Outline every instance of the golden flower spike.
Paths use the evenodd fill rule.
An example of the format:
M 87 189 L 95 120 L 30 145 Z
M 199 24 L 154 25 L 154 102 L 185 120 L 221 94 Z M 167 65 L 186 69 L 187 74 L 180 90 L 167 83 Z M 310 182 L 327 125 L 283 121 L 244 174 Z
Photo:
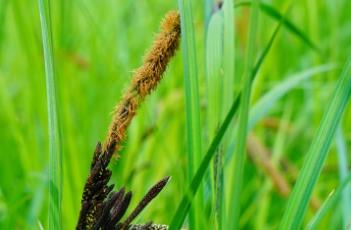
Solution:
M 108 149 L 112 147 L 117 151 L 120 146 L 120 144 L 125 135 L 126 129 L 135 115 L 136 111 L 140 104 L 144 99 L 146 95 L 150 94 L 152 90 L 154 90 L 162 78 L 162 76 L 166 69 L 168 63 L 175 53 L 179 45 L 180 35 L 180 17 L 178 12 L 172 11 L 167 14 L 161 25 L 161 31 L 156 38 L 153 45 L 150 50 L 146 55 L 142 66 L 136 70 L 135 70 L 130 88 L 124 95 L 122 101 L 116 106 L 105 145 L 105 149 Z

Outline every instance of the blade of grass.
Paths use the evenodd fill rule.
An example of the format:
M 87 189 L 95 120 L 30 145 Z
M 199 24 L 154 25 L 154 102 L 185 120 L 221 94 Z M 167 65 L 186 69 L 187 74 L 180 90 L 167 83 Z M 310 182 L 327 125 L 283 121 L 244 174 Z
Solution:
M 237 111 L 240 103 L 241 97 L 240 93 L 234 100 L 232 104 L 231 108 L 227 114 L 225 119 L 219 129 L 203 159 L 200 166 L 197 170 L 195 175 L 192 180 L 191 184 L 184 195 L 177 209 L 175 214 L 172 219 L 170 226 L 170 230 L 176 230 L 180 229 L 183 223 L 189 209 L 191 205 L 193 197 L 197 191 L 201 181 L 203 178 L 212 158 L 213 157 L 220 142 L 230 123 Z M 252 82 L 254 80 L 259 70 L 273 43 L 275 39 L 281 24 L 279 24 L 273 34 L 267 45 L 261 55 L 253 70 L 251 78 Z
M 217 11 L 211 18 L 209 25 L 207 37 L 206 56 L 206 72 L 207 82 L 208 104 L 208 127 L 209 137 L 210 141 L 213 138 L 220 123 L 221 106 L 222 96 L 221 86 L 222 86 L 220 79 L 223 77 L 222 71 L 223 51 L 222 37 L 223 31 L 223 16 L 220 11 Z
M 305 70 L 303 72 L 297 73 L 293 75 L 280 83 L 278 85 L 261 97 L 261 99 L 253 105 L 251 111 L 250 110 L 249 123 L 248 130 L 250 131 L 256 124 L 268 114 L 270 110 L 281 98 L 292 90 L 297 87 L 303 82 L 317 75 L 317 74 L 324 73 L 333 69 L 335 69 L 335 65 L 331 64 L 326 64 L 324 65 L 318 66 L 314 68 Z M 226 166 L 228 164 L 232 156 L 232 151 L 227 151 L 225 159 Z M 229 147 L 229 149 L 234 149 L 236 143 L 232 142 Z
M 235 52 L 235 42 L 234 29 L 235 25 L 234 20 L 234 9 L 232 0 L 225 0 L 222 7 L 221 12 L 223 12 L 223 32 L 219 35 L 223 43 L 222 47 L 223 51 L 223 81 L 218 78 L 216 80 L 221 82 L 222 86 L 221 95 L 222 93 L 222 100 L 218 103 L 220 107 L 220 114 L 218 118 L 220 119 L 217 124 L 218 128 L 220 123 L 225 117 L 225 114 L 229 111 L 234 93 L 234 84 Z M 215 179 L 216 215 L 217 229 L 223 229 L 224 213 L 224 204 L 226 203 L 224 199 L 224 177 L 223 158 L 223 154 L 226 150 L 227 143 L 232 133 L 228 133 L 223 142 L 223 146 L 220 146 L 214 162 L 215 166 Z M 236 80 L 239 82 L 239 79 Z
M 284 131 L 287 127 L 290 120 L 291 120 L 293 108 L 292 103 L 288 103 L 283 107 L 285 108 L 281 119 L 279 123 L 278 131 L 277 132 L 272 151 L 271 160 L 273 167 L 279 168 L 278 164 L 284 151 L 285 152 L 286 141 L 289 136 L 289 134 Z M 270 211 L 271 203 L 273 198 L 272 196 L 274 187 L 272 179 L 266 176 L 260 190 L 260 198 L 257 205 L 260 207 L 257 211 L 256 217 L 255 224 L 256 229 L 267 228 L 267 223 L 269 223 L 268 218 Z
M 223 69 L 224 73 L 223 86 L 223 104 L 222 119 L 224 119 L 224 114 L 226 114 L 229 110 L 234 93 L 234 85 L 235 59 L 234 61 L 235 53 L 235 45 L 234 47 L 235 42 L 234 25 L 235 25 L 234 20 L 234 15 L 233 0 L 225 0 L 223 5 L 224 25 L 223 23 L 224 28 L 223 35 Z
M 61 210 L 62 172 L 61 154 L 60 145 L 59 128 L 57 114 L 56 94 L 55 83 L 54 61 L 53 57 L 52 34 L 51 30 L 50 7 L 50 2 L 46 0 L 38 0 L 42 36 L 42 40 L 44 56 L 47 100 L 48 120 L 49 144 L 49 202 L 48 225 L 48 229 L 61 229 Z
M 300 226 L 303 218 L 314 187 L 320 174 L 337 127 L 350 96 L 351 92 L 351 56 L 345 65 L 345 66 L 341 74 L 334 92 L 334 94 L 321 121 L 320 126 L 308 152 L 302 168 L 292 192 L 289 198 L 286 210 L 284 213 L 280 229 L 298 229 Z
M 227 129 L 239 106 L 240 102 L 240 96 L 238 96 L 232 105 L 232 106 L 214 139 L 213 139 L 209 148 L 193 178 L 191 184 L 188 189 L 187 193 L 183 196 L 182 200 L 177 209 L 176 213 L 173 218 L 170 225 L 170 230 L 176 230 L 180 229 L 188 211 L 190 207 L 193 198 L 198 188 L 209 165 L 211 160 L 215 153 L 223 137 L 223 136 Z
M 303 81 L 307 80 L 316 75 L 322 73 L 335 69 L 335 65 L 331 64 L 327 64 L 318 66 L 293 75 L 293 76 L 289 77 L 285 80 L 281 82 L 275 87 L 263 96 L 260 99 L 252 108 L 250 113 L 249 130 L 260 120 L 265 116 L 266 116 L 268 112 L 276 102 L 290 91 L 300 85 Z
M 259 0 L 255 0 L 253 3 L 250 14 L 249 34 L 248 37 L 249 39 L 247 49 L 245 65 L 244 71 L 243 78 L 241 82 L 242 90 L 242 100 L 240 104 L 240 108 L 238 120 L 238 128 L 235 137 L 237 139 L 237 143 L 234 154 L 233 159 L 232 185 L 231 190 L 232 199 L 230 203 L 226 226 L 230 229 L 239 229 L 240 205 L 240 198 L 244 168 L 245 159 L 246 151 L 246 141 L 248 129 L 248 121 L 250 100 L 252 79 L 251 77 L 254 70 L 254 59 L 255 47 L 258 23 L 259 4 Z
M 223 120 L 225 115 L 229 110 L 234 93 L 236 94 L 239 93 L 240 82 L 241 80 L 239 76 L 235 76 L 235 19 L 233 1 L 231 0 L 225 0 L 223 4 L 224 23 L 223 52 L 223 70 L 224 74 L 223 85 L 223 101 L 221 102 L 222 108 L 221 116 L 221 120 Z M 235 135 L 233 127 L 235 122 L 232 122 L 231 126 L 228 131 L 223 142 L 223 147 L 221 147 L 216 161 L 218 164 L 217 168 L 219 169 L 218 173 L 220 180 L 216 180 L 221 184 L 217 185 L 222 200 L 218 200 L 219 204 L 219 208 L 218 223 L 219 221 L 218 229 L 224 229 L 223 225 L 226 221 L 226 207 L 229 202 L 228 197 L 225 196 L 225 190 L 227 190 L 223 187 L 227 184 L 224 183 L 226 176 L 231 178 L 231 175 L 225 175 L 224 166 L 225 153 L 228 152 L 229 143 L 232 141 L 232 136 Z
M 268 4 L 261 2 L 259 6 L 263 13 L 267 14 L 269 16 L 275 20 L 279 21 L 283 19 L 283 26 L 285 27 L 291 32 L 314 50 L 319 52 L 320 50 L 316 44 L 304 33 L 293 23 L 285 16 L 284 16 L 278 11 Z M 252 5 L 252 1 L 240 1 L 235 4 L 234 7 L 237 8 L 245 6 L 250 6 Z
M 346 145 L 343 133 L 341 126 L 339 126 L 339 127 L 336 134 L 336 143 L 338 158 L 340 181 L 344 181 L 347 176 L 349 172 L 348 167 L 348 162 Z M 350 185 L 349 185 L 345 187 L 342 195 L 341 204 L 343 216 L 343 225 L 344 229 L 347 229 L 351 222 L 351 206 L 350 208 L 351 200 L 351 191 Z
M 207 102 L 207 115 L 208 135 L 208 139 L 212 140 L 217 131 L 221 121 L 222 103 L 222 89 L 223 85 L 221 80 L 223 77 L 223 14 L 221 10 L 217 10 L 210 19 L 207 36 L 206 53 L 206 62 L 207 92 L 208 97 Z M 223 173 L 221 173 L 222 169 L 220 155 L 220 148 L 218 148 L 214 162 L 213 173 L 211 173 L 211 178 L 212 192 L 210 196 L 212 197 L 214 220 L 216 225 L 220 225 L 221 214 L 222 194 L 221 182 Z
M 297 87 L 303 82 L 309 79 L 318 74 L 326 72 L 335 69 L 335 65 L 331 64 L 327 64 L 319 66 L 314 68 L 308 69 L 301 72 L 293 75 L 285 80 L 281 82 L 275 87 L 260 98 L 260 100 L 255 103 L 252 107 L 249 118 L 249 124 L 248 129 L 249 131 L 262 119 L 268 114 L 270 110 L 281 98 L 292 90 Z M 229 162 L 232 156 L 232 151 L 228 151 L 226 154 L 226 165 Z M 234 149 L 235 144 L 234 142 L 230 144 L 229 149 Z
M 342 195 L 343 191 L 346 189 L 349 184 L 351 180 L 351 174 L 348 174 L 342 181 L 342 183 L 337 187 L 335 191 L 331 192 L 327 199 L 325 200 L 323 204 L 319 209 L 318 211 L 311 220 L 307 226 L 306 229 L 310 230 L 317 229 L 319 224 L 327 212 L 335 205 Z M 345 205 L 349 205 L 351 203 L 349 203 Z
M 183 54 L 184 74 L 185 93 L 186 115 L 187 144 L 188 166 L 188 180 L 190 185 L 191 178 L 194 176 L 194 168 L 199 166 L 201 159 L 201 137 L 200 114 L 199 89 L 198 86 L 198 76 L 196 52 L 195 38 L 194 31 L 192 14 L 191 1 L 182 0 L 178 0 L 178 2 L 181 18 L 181 26 L 182 30 L 181 37 L 182 50 Z M 200 215 L 203 209 L 202 201 L 203 199 L 202 191 L 201 191 L 196 199 L 194 207 L 194 212 L 190 213 L 189 219 L 190 229 L 197 229 L 198 227 Z

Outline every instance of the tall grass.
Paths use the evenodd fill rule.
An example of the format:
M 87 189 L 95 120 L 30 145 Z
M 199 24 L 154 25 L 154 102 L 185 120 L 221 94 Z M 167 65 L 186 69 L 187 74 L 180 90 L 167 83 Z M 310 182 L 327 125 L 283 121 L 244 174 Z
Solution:
M 206 73 L 208 102 L 207 107 L 207 125 L 208 139 L 211 140 L 218 130 L 220 124 L 231 105 L 234 94 L 234 68 L 235 64 L 234 39 L 234 9 L 232 1 L 225 1 L 223 6 L 218 5 L 214 7 L 214 11 L 208 26 L 206 40 Z M 224 168 L 223 164 L 224 154 L 227 150 L 226 143 L 229 138 L 225 138 L 228 139 L 218 147 L 213 166 L 213 172 L 211 176 L 213 179 L 212 193 L 211 194 L 213 202 L 212 203 L 215 221 L 218 229 L 222 229 L 222 223 L 224 216 L 225 203 L 224 196 Z M 226 135 L 230 137 L 231 132 Z
M 284 212 L 294 209 L 286 206 L 289 195 L 282 194 L 270 174 L 265 171 L 264 164 L 269 164 L 293 191 L 297 176 L 301 185 L 301 169 L 316 132 L 330 97 L 340 76 L 337 66 L 345 61 L 350 52 L 350 1 L 294 1 L 290 11 L 286 12 L 287 1 L 226 1 L 219 10 L 215 0 L 196 1 L 96 1 L 40 0 L 36 1 L 0 0 L 0 185 L 0 229 L 49 229 L 62 220 L 61 229 L 74 229 L 79 213 L 81 195 L 95 145 L 105 137 L 112 109 L 123 93 L 129 81 L 130 71 L 140 65 L 145 49 L 152 41 L 160 21 L 166 11 L 179 8 L 182 14 L 182 49 L 171 63 L 160 86 L 138 111 L 117 159 L 112 160 L 110 168 L 113 173 L 111 180 L 117 190 L 122 185 L 134 192 L 131 206 L 142 197 L 154 179 L 169 175 L 173 178 L 155 202 L 134 223 L 157 223 L 170 224 L 170 229 L 230 229 L 233 211 L 239 213 L 235 224 L 241 229 L 278 229 Z M 350 106 L 346 105 L 343 121 L 338 124 L 340 132 L 335 136 L 336 143 L 325 160 L 318 180 L 314 181 L 312 198 L 303 217 L 296 216 L 302 228 L 317 219 L 316 229 L 342 229 L 347 225 L 349 183 L 339 190 L 349 172 L 350 126 Z M 239 198 L 233 194 L 237 180 L 232 173 L 240 168 L 232 166 L 234 157 L 245 158 L 246 151 L 237 156 L 239 140 L 246 146 L 245 135 L 237 137 L 239 122 L 246 132 L 257 141 L 267 154 L 266 162 L 253 159 L 255 146 L 249 146 L 249 156 L 244 164 L 243 172 L 236 175 L 242 180 Z M 247 118 L 243 116 L 244 96 L 241 83 L 248 84 L 247 61 L 249 43 L 253 44 L 249 33 L 254 4 L 259 12 L 254 53 L 250 67 L 252 84 Z M 60 152 L 64 152 L 61 175 L 58 171 Z M 332 199 L 326 199 L 329 193 L 336 188 Z M 315 169 L 320 162 L 308 164 Z M 50 200 L 46 194 L 49 186 L 51 191 Z M 37 3 L 41 3 L 41 21 Z M 333 129 L 323 131 L 329 137 Z M 298 211 L 288 217 L 289 221 L 294 218 Z M 47 65 L 44 79 L 43 62 Z M 55 182 L 48 184 L 48 176 Z M 58 131 L 63 134 L 58 142 Z M 59 175 L 63 185 L 60 189 Z M 59 199 L 61 195 L 61 213 Z
M 170 226 L 170 230 L 180 229 L 185 219 L 186 215 L 190 208 L 192 200 L 194 196 L 200 185 L 206 171 L 210 163 L 212 158 L 216 152 L 216 150 L 222 139 L 232 119 L 238 108 L 239 104 L 239 99 L 234 101 L 223 123 L 220 127 L 209 148 L 193 178 L 189 187 L 189 188 L 183 197 L 171 222 Z
M 213 138 L 210 146 L 203 159 L 199 168 L 198 168 L 190 186 L 187 191 L 184 195 L 172 220 L 170 227 L 170 229 L 177 229 L 181 228 L 182 224 L 191 205 L 193 198 L 199 187 L 200 183 L 203 178 L 208 167 L 219 146 L 226 131 L 230 125 L 230 123 L 234 116 L 237 112 L 240 104 L 241 98 L 241 94 L 239 94 L 232 103 L 231 107 L 229 111 L 226 115 L 224 122 L 219 126 L 218 131 Z M 212 105 L 212 100 L 214 99 L 218 99 L 219 91 L 213 81 L 213 76 L 217 76 L 219 69 L 218 70 L 220 64 L 216 65 L 216 64 L 212 62 L 212 65 L 208 65 L 208 73 L 211 77 L 208 80 L 208 84 L 211 84 L 210 96 L 211 100 L 209 98 L 209 105 Z M 270 39 L 267 45 L 261 55 L 250 76 L 250 81 L 253 81 L 264 60 L 274 41 L 281 24 L 279 24 Z M 217 39 L 208 39 L 209 43 L 213 46 L 208 47 L 209 54 L 212 54 L 211 58 L 212 57 L 220 54 L 219 50 L 217 49 L 219 44 Z M 209 31 L 215 32 L 211 30 L 211 22 L 215 25 L 219 25 L 220 21 L 221 22 L 219 14 L 218 19 L 215 13 L 210 23 Z M 217 106 L 211 110 L 209 116 L 213 115 L 215 117 L 219 115 L 219 110 Z M 213 119 L 209 120 L 209 125 L 216 124 L 216 119 L 212 120 Z M 209 42 L 217 42 L 216 45 Z M 216 33 L 211 33 L 211 35 L 216 35 Z M 214 131 L 215 126 L 213 126 L 213 131 Z M 216 51 L 213 53 L 210 51 Z M 209 130 L 211 131 L 211 127 Z
M 49 145 L 49 173 L 48 177 L 49 193 L 49 201 L 48 224 L 48 229 L 61 229 L 61 223 L 62 219 L 61 214 L 62 177 L 62 159 L 60 147 L 60 137 L 58 120 L 56 95 L 55 80 L 55 73 L 53 52 L 51 23 L 50 1 L 38 0 L 42 35 L 43 50 L 44 54 L 46 87 L 47 99 L 48 123 Z
M 212 16 L 209 23 L 206 40 L 206 69 L 207 91 L 207 107 L 212 109 L 207 110 L 207 125 L 208 139 L 212 140 L 217 131 L 221 121 L 221 115 L 223 111 L 221 102 L 223 99 L 222 87 L 223 83 L 218 80 L 223 78 L 222 70 L 223 66 L 223 15 L 221 10 L 217 10 Z M 223 182 L 222 149 L 218 147 L 216 157 L 210 176 L 212 178 L 211 189 L 212 210 L 214 214 L 214 219 L 219 229 L 220 227 L 223 197 Z
M 257 0 L 253 2 L 250 14 L 250 19 L 247 50 L 243 77 L 240 83 L 240 87 L 242 90 L 242 95 L 238 120 L 238 128 L 235 134 L 236 143 L 235 151 L 233 157 L 234 164 L 233 165 L 233 174 L 231 190 L 232 199 L 230 202 L 229 216 L 226 225 L 231 229 L 239 229 L 240 205 L 240 199 L 243 179 L 246 149 L 246 141 L 248 129 L 248 123 L 250 100 L 252 77 L 251 77 L 254 71 L 254 56 L 255 54 L 257 34 L 259 6 L 259 1 Z
M 239 92 L 235 88 L 240 83 L 240 79 L 239 75 L 235 75 L 235 59 L 236 55 L 235 50 L 235 18 L 233 2 L 232 0 L 225 0 L 223 3 L 223 17 L 224 21 L 223 26 L 223 75 L 222 100 L 219 104 L 221 105 L 221 109 L 220 120 L 223 120 L 229 109 L 231 104 L 234 97 L 234 94 Z M 218 188 L 217 202 L 218 210 L 218 229 L 223 229 L 225 223 L 226 207 L 227 201 L 225 198 L 225 186 L 227 186 L 224 179 L 229 177 L 225 175 L 224 162 L 225 158 L 224 157 L 226 152 L 228 152 L 228 144 L 232 139 L 233 132 L 229 131 L 224 141 L 223 146 L 219 147 L 220 151 L 216 161 L 214 162 L 218 162 L 217 166 L 218 172 L 218 178 L 217 183 L 219 183 Z M 232 127 L 234 125 L 232 122 Z
M 189 181 L 194 175 L 194 170 L 199 164 L 202 157 L 201 150 L 201 131 L 199 91 L 198 82 L 198 76 L 196 52 L 195 37 L 193 22 L 191 1 L 179 0 L 178 3 L 181 16 L 181 35 L 184 69 L 184 84 L 185 94 L 186 116 L 187 142 L 188 168 Z M 195 202 L 194 209 L 190 214 L 189 219 L 189 227 L 193 229 L 197 228 L 201 228 L 205 227 L 198 224 L 201 222 L 199 213 L 203 210 L 203 191 L 200 191 L 198 196 Z
M 314 187 L 324 165 L 332 141 L 340 120 L 351 94 L 351 58 L 348 59 L 338 81 L 332 97 L 327 107 L 315 137 L 314 138 L 309 150 L 298 178 L 288 202 L 286 210 L 284 214 L 280 228 L 283 229 L 296 229 L 300 227 L 309 201 Z

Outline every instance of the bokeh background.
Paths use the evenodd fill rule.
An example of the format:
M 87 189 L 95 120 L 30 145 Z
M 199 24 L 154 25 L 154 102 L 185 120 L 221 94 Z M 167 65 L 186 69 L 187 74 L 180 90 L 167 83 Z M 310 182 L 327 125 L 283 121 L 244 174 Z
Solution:
M 150 45 L 159 27 L 159 23 L 167 11 L 178 8 L 177 1 L 165 1 L 157 0 L 121 1 L 55 0 L 51 2 L 58 113 L 63 163 L 63 184 L 62 199 L 63 229 L 74 229 L 79 212 L 81 195 L 96 142 L 104 140 L 114 107 L 127 87 L 132 76 L 132 71 L 140 65 L 145 51 Z M 36 0 L 0 0 L 0 229 L 38 229 L 41 223 L 45 228 L 47 222 L 48 194 L 48 124 L 44 67 L 38 4 Z M 289 170 L 277 165 L 281 175 L 292 185 L 319 124 L 327 101 L 331 95 L 342 66 L 350 53 L 351 23 L 350 16 L 351 2 L 346 0 L 294 1 L 287 16 L 321 51 L 317 51 L 300 39 L 284 26 L 280 30 L 275 42 L 266 59 L 253 86 L 251 101 L 254 105 L 263 95 L 288 77 L 324 64 L 334 64 L 336 68 L 313 76 L 296 87 L 274 103 L 271 110 L 255 125 L 250 134 L 271 153 L 277 152 L 290 166 Z M 184 72 L 181 50 L 171 62 L 163 80 L 156 91 L 145 101 L 132 123 L 119 158 L 112 162 L 111 167 L 113 171 L 112 182 L 118 187 L 123 185 L 134 192 L 132 207 L 138 201 L 152 184 L 166 175 L 171 175 L 172 179 L 160 196 L 138 217 L 137 222 L 169 223 L 187 187 L 188 181 L 187 173 L 186 122 L 184 91 Z M 267 188 L 266 183 L 271 180 L 259 164 L 248 158 L 245 167 L 240 225 L 244 229 L 270 229 L 278 227 L 287 199 L 273 186 Z M 209 147 L 209 140 L 206 130 L 208 117 L 205 54 L 206 28 L 205 1 L 193 0 L 192 7 L 195 34 L 201 109 L 202 145 L 203 153 Z M 340 154 L 334 143 L 313 194 L 317 207 L 340 182 Z M 235 11 L 235 75 L 242 75 L 250 11 L 248 7 L 238 7 Z M 266 45 L 277 21 L 260 11 L 256 57 Z M 344 116 L 338 135 L 346 146 L 346 154 L 341 156 L 350 158 L 351 142 L 351 111 L 349 106 Z M 323 229 L 341 229 L 341 207 L 338 203 L 324 219 Z M 269 0 L 263 1 L 283 14 L 286 7 L 285 1 Z M 313 207 L 308 210 L 306 218 L 312 217 L 316 211 Z M 229 184 L 231 176 L 227 174 L 223 184 Z M 341 160 L 347 165 L 350 159 Z M 208 219 L 204 210 L 203 218 Z

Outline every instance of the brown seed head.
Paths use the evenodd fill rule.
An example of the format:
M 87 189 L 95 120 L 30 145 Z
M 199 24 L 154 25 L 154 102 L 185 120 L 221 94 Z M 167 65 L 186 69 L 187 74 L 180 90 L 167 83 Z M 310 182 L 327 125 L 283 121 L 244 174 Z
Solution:
M 174 55 L 179 45 L 180 35 L 180 18 L 179 13 L 175 11 L 172 11 L 167 14 L 161 25 L 161 31 L 157 36 L 150 50 L 146 55 L 142 66 L 135 70 L 130 88 L 123 97 L 122 102 L 116 106 L 105 145 L 105 149 L 109 148 L 113 144 L 116 151 L 120 146 L 126 132 L 126 129 L 135 115 L 136 111 L 140 104 L 144 99 L 146 95 L 150 94 L 152 90 L 156 88 L 164 73 L 170 60 Z

